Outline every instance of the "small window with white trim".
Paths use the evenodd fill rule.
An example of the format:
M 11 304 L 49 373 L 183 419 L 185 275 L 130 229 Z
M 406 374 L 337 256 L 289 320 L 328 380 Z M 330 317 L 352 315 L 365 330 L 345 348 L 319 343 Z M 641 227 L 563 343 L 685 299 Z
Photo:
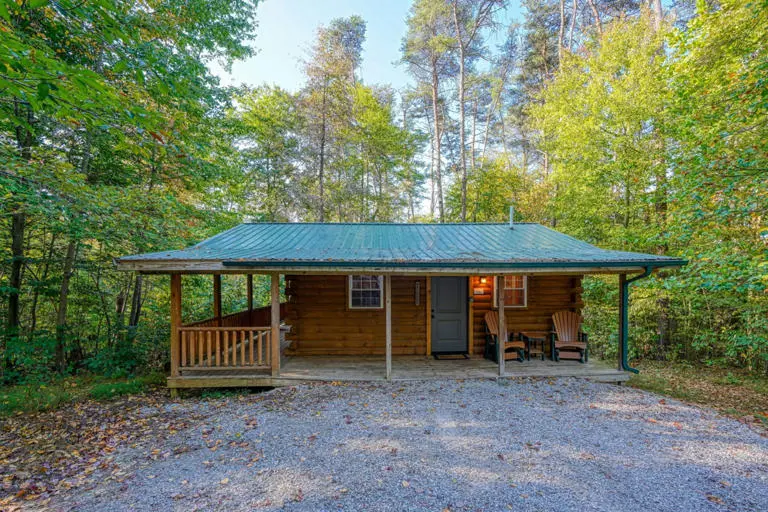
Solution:
M 351 275 L 349 278 L 349 296 L 348 303 L 350 309 L 381 309 L 383 306 L 383 276 L 367 275 Z
M 503 276 L 503 281 L 504 305 L 505 309 L 510 308 L 523 308 L 527 307 L 527 276 L 513 275 Z M 498 309 L 498 294 L 494 292 L 494 307 Z M 502 278 L 496 277 L 496 290 L 498 290 Z

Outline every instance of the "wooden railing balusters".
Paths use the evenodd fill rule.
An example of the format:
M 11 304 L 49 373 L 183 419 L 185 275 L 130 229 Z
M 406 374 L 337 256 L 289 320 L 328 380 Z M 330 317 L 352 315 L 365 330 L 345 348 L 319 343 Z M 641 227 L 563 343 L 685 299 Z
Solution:
M 229 332 L 225 330 L 223 334 L 224 334 L 224 366 L 229 366 Z
M 245 369 L 250 368 L 269 369 L 269 364 L 271 351 L 270 342 L 270 327 L 185 326 L 178 329 L 180 344 L 180 357 L 179 366 L 180 370 L 203 369 Z
M 206 334 L 202 331 L 197 333 L 197 366 L 203 366 L 203 338 Z
M 252 331 L 248 331 L 249 339 L 249 363 L 250 365 L 254 365 L 254 344 L 253 331 L 251 330 Z
M 212 358 L 212 335 L 211 331 L 207 331 L 206 334 L 206 341 L 207 357 L 206 366 L 211 366 Z
M 196 332 L 190 332 L 189 341 L 189 352 L 188 350 L 189 358 L 189 366 L 194 366 L 195 362 L 195 342 L 194 344 L 195 336 Z
M 182 367 L 187 366 L 186 354 L 187 350 L 187 332 L 183 330 L 181 332 L 181 357 L 180 366 Z
M 217 368 L 221 363 L 220 359 L 221 351 L 221 332 L 217 330 L 216 333 L 216 355 L 215 357 L 216 361 L 215 361 Z
M 246 362 L 245 355 L 246 354 L 245 349 L 246 340 L 245 335 L 245 333 L 242 329 L 240 332 L 240 353 L 241 351 L 240 363 L 242 366 L 246 366 Z

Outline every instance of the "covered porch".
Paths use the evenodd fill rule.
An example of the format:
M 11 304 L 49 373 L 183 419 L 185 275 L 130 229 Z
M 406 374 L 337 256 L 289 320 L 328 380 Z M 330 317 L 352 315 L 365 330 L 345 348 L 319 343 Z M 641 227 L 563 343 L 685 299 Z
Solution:
M 511 352 L 495 354 L 496 363 L 487 358 L 482 346 L 485 342 L 474 321 L 468 322 L 467 333 L 469 348 L 466 354 L 439 358 L 432 357 L 433 328 L 430 311 L 434 311 L 431 296 L 433 276 L 419 276 L 384 274 L 383 279 L 383 327 L 380 338 L 375 338 L 373 349 L 365 343 L 367 354 L 317 354 L 314 349 L 307 352 L 292 350 L 292 330 L 303 322 L 295 317 L 296 304 L 290 304 L 294 292 L 280 287 L 281 274 L 269 273 L 271 303 L 265 307 L 253 307 L 253 284 L 255 273 L 245 274 L 247 310 L 222 316 L 222 277 L 235 273 L 212 273 L 213 316 L 204 321 L 181 324 L 182 273 L 171 274 L 171 373 L 167 381 L 170 389 L 217 387 L 275 387 L 307 383 L 367 381 L 374 382 L 449 379 L 563 378 L 572 377 L 619 383 L 629 379 L 621 353 L 615 365 L 593 359 L 585 363 L 572 360 L 554 361 L 546 354 L 521 361 L 510 359 Z M 417 347 L 418 354 L 393 353 L 394 328 L 399 317 L 393 313 L 392 279 L 427 283 L 420 299 L 415 299 L 417 309 L 423 312 L 424 333 L 419 340 L 408 340 L 407 345 Z M 468 315 L 471 319 L 491 307 L 489 296 L 478 296 L 468 298 Z M 500 315 L 499 330 L 501 340 L 520 334 L 505 319 L 508 315 Z M 498 276 L 464 276 L 470 286 L 480 286 Z M 339 274 L 308 274 L 304 277 L 319 277 L 328 282 Z M 626 308 L 621 307 L 619 328 L 623 331 Z M 627 277 L 621 274 L 621 290 L 627 290 Z M 549 280 L 553 278 L 572 280 L 570 276 L 550 275 Z M 334 318 L 333 322 L 355 322 L 348 318 Z M 495 298 L 504 309 L 504 294 Z M 527 318 L 536 304 L 532 299 L 531 308 L 525 312 Z M 561 306 L 578 306 L 579 300 Z M 568 289 L 566 295 L 572 295 L 576 290 Z M 281 297 L 288 298 L 290 302 L 281 302 Z M 497 350 L 504 351 L 500 343 Z
M 683 265 L 685 261 L 656 255 L 603 250 L 536 224 L 243 224 L 188 249 L 124 257 L 116 260 L 119 269 L 152 274 L 171 274 L 170 388 L 262 386 L 280 386 L 311 382 L 540 377 L 579 377 L 616 382 L 624 381 L 633 370 L 627 362 L 629 284 L 658 268 Z M 581 278 L 589 274 L 613 274 L 619 277 L 618 357 L 614 365 L 587 360 L 587 340 L 579 331 L 580 361 L 559 360 L 553 324 L 556 312 L 571 315 L 578 331 L 581 323 Z M 183 275 L 210 275 L 213 293 L 212 317 L 201 322 L 182 324 Z M 246 276 L 247 309 L 230 315 L 222 315 L 221 278 L 230 275 Z M 253 308 L 253 279 L 255 275 L 267 275 L 270 283 L 268 306 Z M 534 358 L 530 344 L 523 362 L 512 345 L 537 339 L 540 344 Z

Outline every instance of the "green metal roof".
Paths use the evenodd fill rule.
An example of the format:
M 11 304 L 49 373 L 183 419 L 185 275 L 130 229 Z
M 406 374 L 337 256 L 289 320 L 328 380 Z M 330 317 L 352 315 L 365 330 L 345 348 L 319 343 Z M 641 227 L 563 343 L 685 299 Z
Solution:
M 225 268 L 260 268 L 277 270 L 281 267 L 300 268 L 340 267 L 413 268 L 428 269 L 457 268 L 516 269 L 558 267 L 570 268 L 621 267 L 638 268 L 683 265 L 685 260 L 656 255 L 600 249 L 592 245 L 538 224 L 529 223 L 503 224 L 416 224 L 350 223 L 249 223 L 239 225 L 189 248 L 122 257 L 115 260 L 119 268 L 130 270 L 164 271 L 183 270 L 191 263 L 200 271 L 210 264 Z

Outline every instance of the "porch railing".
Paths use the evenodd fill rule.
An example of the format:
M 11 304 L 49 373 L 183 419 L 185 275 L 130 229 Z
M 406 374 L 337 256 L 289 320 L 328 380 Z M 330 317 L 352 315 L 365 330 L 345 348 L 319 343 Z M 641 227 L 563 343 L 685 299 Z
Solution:
M 270 327 L 246 327 L 187 326 L 179 328 L 180 353 L 179 366 L 180 370 L 211 370 L 220 369 L 224 370 L 243 369 L 269 369 L 271 360 Z
M 254 326 L 266 325 L 270 323 L 271 315 L 271 307 L 267 306 L 253 309 L 252 311 L 245 310 L 222 316 L 220 320 L 215 318 L 209 318 L 196 322 L 185 324 L 184 327 L 210 327 L 218 325 L 225 327 Z M 280 317 L 284 318 L 286 314 L 286 304 L 281 302 L 280 309 Z

